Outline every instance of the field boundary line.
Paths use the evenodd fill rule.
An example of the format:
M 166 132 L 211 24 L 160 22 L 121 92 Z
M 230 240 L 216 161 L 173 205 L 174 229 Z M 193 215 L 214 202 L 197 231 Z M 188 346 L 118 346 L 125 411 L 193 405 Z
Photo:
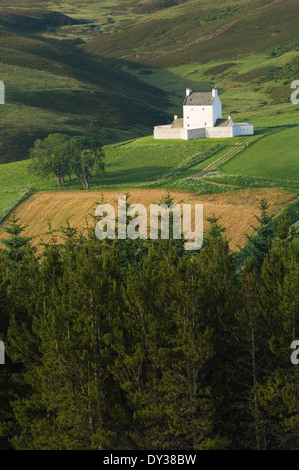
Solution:
M 15 202 L 6 209 L 4 210 L 2 214 L 0 214 L 0 224 L 1 226 L 4 222 L 17 207 L 23 202 L 27 200 L 30 196 L 34 194 L 35 190 L 35 189 L 31 187 L 32 188 L 27 189 L 19 198 L 17 198 Z

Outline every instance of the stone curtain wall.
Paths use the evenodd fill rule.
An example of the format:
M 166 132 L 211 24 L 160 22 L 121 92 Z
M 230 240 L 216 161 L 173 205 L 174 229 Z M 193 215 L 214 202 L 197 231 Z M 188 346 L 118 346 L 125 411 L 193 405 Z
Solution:
M 182 135 L 184 130 L 186 129 L 178 128 L 171 128 L 171 125 L 167 126 L 158 126 L 154 128 L 154 138 L 157 139 L 185 139 Z
M 254 133 L 254 129 L 252 124 L 248 124 L 250 125 L 235 125 L 233 128 L 233 136 L 249 135 L 253 135 Z
M 192 140 L 204 138 L 227 138 L 239 136 L 244 135 L 253 135 L 254 133 L 253 125 L 246 125 L 223 127 L 216 127 L 195 129 L 175 128 L 171 128 L 171 124 L 166 126 L 159 126 L 155 127 L 154 132 L 154 139 L 175 139 Z

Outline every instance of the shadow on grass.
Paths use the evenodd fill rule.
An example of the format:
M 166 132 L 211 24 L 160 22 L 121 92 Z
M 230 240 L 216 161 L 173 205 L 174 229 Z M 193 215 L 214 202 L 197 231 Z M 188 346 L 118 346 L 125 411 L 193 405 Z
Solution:
M 297 124 L 288 124 L 286 125 L 282 125 L 272 126 L 260 128 L 255 128 L 254 133 L 256 135 L 265 135 L 270 134 L 268 133 L 272 131 L 275 132 L 280 131 L 291 128 L 298 127 L 299 127 Z
M 112 189 L 116 186 L 122 185 L 123 186 L 153 182 L 167 175 L 174 168 L 163 166 L 144 166 L 146 167 L 130 168 L 109 173 L 108 171 L 103 175 L 96 175 L 92 178 L 89 190 L 95 190 L 99 187 L 105 186 L 108 189 Z M 78 190 L 83 189 L 81 182 L 76 177 L 71 180 L 66 180 L 66 183 L 60 188 L 49 183 L 47 190 L 51 191 L 54 190 Z M 42 190 L 46 188 L 39 188 Z
M 173 168 L 165 166 L 143 166 L 145 167 L 134 168 L 130 168 L 109 173 L 107 172 L 105 175 L 96 177 L 92 180 L 92 186 L 99 185 L 105 185 L 113 187 L 113 185 L 119 185 L 145 183 L 151 182 L 156 180 L 168 174 Z

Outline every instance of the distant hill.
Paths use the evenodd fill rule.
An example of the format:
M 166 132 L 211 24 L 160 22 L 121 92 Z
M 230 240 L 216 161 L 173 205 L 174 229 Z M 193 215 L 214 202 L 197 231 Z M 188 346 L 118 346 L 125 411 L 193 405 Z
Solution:
M 49 29 L 54 29 L 62 26 L 78 24 L 78 20 L 73 19 L 68 16 L 58 12 L 43 10 L 29 10 L 9 9 L 5 8 L 0 10 L 0 25 L 1 25 L 19 32 L 35 33 L 36 32 L 45 31 Z
M 45 136 L 52 132 L 63 132 L 71 134 L 88 134 L 98 137 L 101 142 L 106 143 L 148 134 L 155 123 L 169 118 L 167 113 L 168 103 L 167 95 L 161 90 L 145 83 L 129 74 L 110 65 L 105 59 L 98 60 L 77 47 L 83 41 L 77 38 L 64 41 L 41 35 L 42 31 L 54 30 L 62 25 L 73 25 L 79 22 L 59 13 L 39 10 L 29 13 L 21 10 L 11 11 L 5 10 L 0 12 L 0 79 L 4 81 L 6 86 L 6 105 L 0 107 L 0 125 L 1 129 L 0 150 L 0 163 L 27 158 L 29 149 L 36 138 Z
M 188 0 L 177 5 L 148 14 L 143 14 L 135 22 L 116 33 L 112 31 L 101 37 L 96 37 L 82 48 L 91 53 L 99 53 L 102 57 L 119 58 L 163 67 L 189 63 L 195 61 L 206 62 L 213 59 L 230 59 L 239 55 L 264 51 L 270 51 L 283 44 L 292 49 L 299 23 L 299 4 L 297 0 L 241 0 L 232 2 L 231 0 L 216 0 L 212 2 L 206 2 L 202 0 Z M 140 2 L 149 5 L 155 2 Z
M 28 158 L 28 150 L 37 137 L 43 137 L 52 132 L 93 135 L 106 144 L 151 134 L 154 125 L 170 122 L 173 114 L 180 113 L 186 85 L 196 90 L 208 91 L 215 82 L 222 96 L 224 114 L 231 113 L 236 120 L 252 120 L 264 114 L 271 116 L 271 126 L 279 126 L 282 118 L 279 113 L 285 113 L 289 106 L 291 81 L 299 78 L 299 41 L 297 37 L 299 17 L 299 4 L 297 0 L 216 0 L 211 3 L 204 0 L 145 0 L 107 1 L 76 0 L 59 2 L 31 0 L 19 0 L 12 6 L 11 0 L 2 0 L 0 14 L 0 79 L 6 83 L 6 105 L 0 107 L 0 163 Z

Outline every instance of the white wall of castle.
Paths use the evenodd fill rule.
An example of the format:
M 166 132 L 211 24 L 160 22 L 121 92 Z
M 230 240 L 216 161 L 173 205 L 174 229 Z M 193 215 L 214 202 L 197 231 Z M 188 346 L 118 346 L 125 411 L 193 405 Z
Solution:
M 254 127 L 252 123 L 245 124 L 239 123 L 241 124 L 235 123 L 233 127 L 233 136 L 252 135 L 254 135 Z
M 214 126 L 217 120 L 218 119 L 222 119 L 222 103 L 217 93 L 216 95 L 213 102 L 213 116 L 214 120 L 213 125 Z
M 253 126 L 250 122 L 249 124 L 242 124 L 238 125 L 234 124 L 234 126 L 220 127 L 200 128 L 194 129 L 176 128 L 172 128 L 171 125 L 161 126 L 156 126 L 154 129 L 154 139 L 175 139 L 192 140 L 204 138 L 227 138 L 245 135 L 254 135 L 254 130 Z
M 189 129 L 195 129 L 207 127 L 211 127 L 214 125 L 213 110 L 213 106 L 183 106 L 183 110 L 184 128 Z
M 163 126 L 156 126 L 154 129 L 154 139 L 183 139 L 182 135 L 184 134 L 181 132 L 185 130 L 181 128 L 172 128 L 171 125 L 165 125 Z
M 190 129 L 180 128 L 171 128 L 171 126 L 156 126 L 154 129 L 154 139 L 175 139 L 192 140 L 206 138 L 222 138 L 233 137 L 233 127 L 218 127 Z
M 231 127 L 215 127 L 206 129 L 206 137 L 209 138 L 226 138 L 233 137 L 233 127 L 229 126 Z
M 213 102 L 213 105 L 209 106 L 205 105 L 197 106 L 184 105 L 183 110 L 184 128 L 189 129 L 209 128 L 214 126 L 217 119 L 222 119 L 222 104 L 220 98 L 216 95 Z

